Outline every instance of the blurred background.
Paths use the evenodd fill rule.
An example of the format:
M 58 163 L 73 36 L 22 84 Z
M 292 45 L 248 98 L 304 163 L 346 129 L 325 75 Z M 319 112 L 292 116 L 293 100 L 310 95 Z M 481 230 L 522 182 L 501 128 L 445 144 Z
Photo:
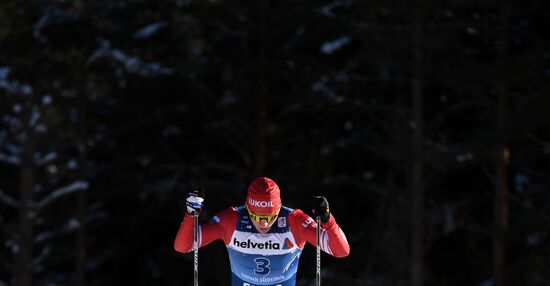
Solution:
M 173 241 L 183 216 L 186 194 L 194 184 L 205 186 L 206 208 L 201 217 L 202 223 L 229 206 L 243 204 L 247 186 L 257 176 L 270 176 L 280 185 L 284 205 L 309 211 L 311 194 L 327 196 L 332 212 L 350 241 L 351 255 L 343 259 L 322 256 L 323 285 L 420 285 L 459 286 L 550 285 L 550 76 L 550 2 L 546 0 L 439 1 L 295 0 L 156 0 L 1 0 L 0 9 L 0 285 L 192 285 L 192 255 L 174 252 Z M 224 243 L 217 241 L 200 250 L 199 273 L 202 285 L 229 285 L 230 269 Z M 304 250 L 298 273 L 297 286 L 314 285 L 314 246 Z

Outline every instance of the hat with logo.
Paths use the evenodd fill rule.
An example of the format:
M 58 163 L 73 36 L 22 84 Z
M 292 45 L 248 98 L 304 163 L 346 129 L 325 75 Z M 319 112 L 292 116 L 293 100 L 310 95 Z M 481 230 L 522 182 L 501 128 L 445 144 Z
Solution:
M 279 211 L 282 204 L 280 196 L 280 191 L 279 187 L 272 179 L 265 177 L 260 177 L 253 180 L 251 184 L 249 185 L 246 200 L 246 204 L 249 210 L 257 214 L 271 214 L 275 213 Z

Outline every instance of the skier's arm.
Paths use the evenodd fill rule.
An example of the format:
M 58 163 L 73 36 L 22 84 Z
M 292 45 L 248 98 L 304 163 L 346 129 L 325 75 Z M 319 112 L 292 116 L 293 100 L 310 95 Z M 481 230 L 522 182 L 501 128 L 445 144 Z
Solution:
M 345 235 L 336 222 L 335 218 L 331 214 L 327 222 L 322 224 L 320 242 L 321 250 L 335 257 L 341 258 L 349 255 L 350 247 Z M 311 217 L 299 210 L 294 210 L 291 215 L 290 226 L 297 240 L 303 242 L 308 242 L 315 246 L 316 244 L 316 230 L 317 224 Z
M 238 214 L 234 208 L 229 208 L 213 217 L 210 221 L 203 225 L 199 226 L 198 237 L 198 241 L 199 247 L 205 246 L 218 238 L 222 238 L 226 244 L 229 241 L 238 218 Z M 186 213 L 178 231 L 174 243 L 174 247 L 176 251 L 186 253 L 193 250 L 193 237 L 194 219 L 192 215 Z

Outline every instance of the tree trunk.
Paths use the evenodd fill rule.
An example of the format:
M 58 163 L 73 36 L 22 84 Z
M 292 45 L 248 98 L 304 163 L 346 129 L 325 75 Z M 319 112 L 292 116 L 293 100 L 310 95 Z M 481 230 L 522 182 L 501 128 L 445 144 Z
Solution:
M 80 191 L 76 193 L 77 199 L 77 207 L 76 218 L 79 224 L 79 227 L 76 231 L 76 241 L 75 248 L 76 252 L 75 267 L 75 286 L 85 286 L 85 264 L 87 255 L 85 235 L 86 195 L 86 189 Z M 79 170 L 78 175 L 79 179 L 84 180 L 87 178 L 86 159 L 87 150 L 86 149 L 86 128 L 87 124 L 86 117 L 86 92 L 83 90 L 86 82 L 81 82 L 80 87 L 78 103 L 78 122 L 79 128 L 78 132 L 77 147 L 79 151 L 78 156 L 78 166 Z
M 506 255 L 506 240 L 508 221 L 508 188 L 507 184 L 508 176 L 508 165 L 510 153 L 507 144 L 506 134 L 507 96 L 507 91 L 505 85 L 504 69 L 506 64 L 508 35 L 507 31 L 508 21 L 510 10 L 508 3 L 505 1 L 501 2 L 498 48 L 498 57 L 496 65 L 498 70 L 497 75 L 498 104 L 497 105 L 497 139 L 496 178 L 494 204 L 494 220 L 493 245 L 493 276 L 494 286 L 502 286 L 506 285 L 505 271 Z
M 33 214 L 32 205 L 35 176 L 35 165 L 34 161 L 35 145 L 35 140 L 32 128 L 29 125 L 24 129 L 25 137 L 23 145 L 20 176 L 20 194 L 19 217 L 19 228 L 18 251 L 16 254 L 15 277 L 14 285 L 19 286 L 31 286 L 33 273 L 32 269 L 33 237 Z M 31 108 L 30 104 L 26 108 L 25 116 L 22 116 L 24 124 L 28 124 L 30 118 Z
M 419 0 L 414 7 L 413 40 L 413 55 L 414 59 L 413 66 L 412 91 L 413 107 L 413 121 L 412 164 L 411 186 L 412 196 L 412 235 L 411 246 L 412 250 L 411 267 L 411 286 L 419 286 L 423 285 L 424 258 L 424 201 L 423 166 L 423 143 L 424 139 L 423 130 L 424 124 L 422 115 L 423 113 L 423 75 L 424 71 L 423 60 L 424 60 L 422 43 L 423 39 L 423 2 Z
M 86 202 L 85 198 L 86 190 L 82 190 L 77 193 L 77 219 L 79 223 L 79 227 L 76 232 L 76 260 L 75 285 L 80 286 L 85 286 L 85 265 L 86 257 L 85 234 L 85 214 Z
M 254 169 L 254 173 L 256 176 L 260 176 L 264 175 L 265 167 L 267 159 L 266 132 L 267 128 L 266 125 L 267 111 L 266 107 L 267 89 L 268 91 L 266 76 L 267 61 L 266 57 L 267 37 L 266 32 L 267 0 L 263 1 L 259 1 L 259 30 L 258 28 L 259 46 L 258 73 L 258 88 L 256 112 L 257 112 L 257 122 L 256 129 L 257 127 L 256 142 L 256 153 Z

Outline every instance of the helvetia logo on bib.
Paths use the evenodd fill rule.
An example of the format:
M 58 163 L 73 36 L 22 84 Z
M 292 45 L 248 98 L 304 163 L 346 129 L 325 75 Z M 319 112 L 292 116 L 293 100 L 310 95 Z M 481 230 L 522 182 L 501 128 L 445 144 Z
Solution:
M 294 247 L 293 243 L 287 238 L 285 238 L 285 240 L 283 244 L 283 249 L 290 249 Z
M 246 241 L 240 241 L 236 239 L 238 238 L 234 238 L 233 243 L 233 245 L 243 248 L 260 249 L 272 249 L 277 250 L 281 249 L 280 243 L 276 242 L 272 242 L 271 240 L 264 242 L 254 242 L 249 239 Z

